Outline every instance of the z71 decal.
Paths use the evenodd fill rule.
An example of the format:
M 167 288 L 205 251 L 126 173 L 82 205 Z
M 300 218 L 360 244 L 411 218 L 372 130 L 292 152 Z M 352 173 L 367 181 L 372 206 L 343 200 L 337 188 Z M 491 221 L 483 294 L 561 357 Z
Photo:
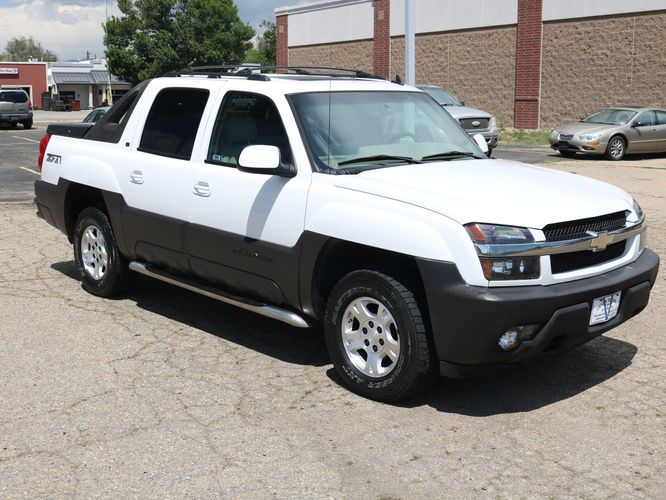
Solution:
M 49 153 L 47 153 L 46 156 L 46 162 L 50 162 L 56 164 L 61 164 L 61 157 L 62 156 Z

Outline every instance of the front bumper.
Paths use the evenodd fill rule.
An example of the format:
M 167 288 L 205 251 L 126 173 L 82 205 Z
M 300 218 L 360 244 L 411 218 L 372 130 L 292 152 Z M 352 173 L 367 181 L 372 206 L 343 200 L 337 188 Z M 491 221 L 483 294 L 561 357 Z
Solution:
M 598 141 L 580 141 L 575 136 L 567 140 L 562 140 L 550 138 L 549 140 L 551 148 L 557 151 L 562 151 L 587 154 L 605 154 L 608 142 Z
M 28 113 L 12 113 L 8 114 L 6 113 L 0 114 L 0 122 L 9 123 L 21 123 L 27 121 L 31 121 L 33 116 L 31 111 Z
M 434 342 L 442 375 L 458 377 L 526 362 L 543 355 L 560 353 L 582 344 L 626 321 L 641 311 L 648 303 L 650 291 L 655 282 L 659 265 L 659 257 L 647 248 L 636 261 L 604 274 L 576 281 L 547 286 L 535 286 L 490 288 L 470 286 L 463 281 L 454 264 L 437 262 L 420 259 L 418 263 L 425 287 Z M 588 326 L 593 299 L 614 293 L 622 291 L 620 308 L 616 317 L 604 323 Z M 497 344 L 499 337 L 513 326 L 539 324 L 541 328 L 534 338 L 507 352 L 502 351 Z

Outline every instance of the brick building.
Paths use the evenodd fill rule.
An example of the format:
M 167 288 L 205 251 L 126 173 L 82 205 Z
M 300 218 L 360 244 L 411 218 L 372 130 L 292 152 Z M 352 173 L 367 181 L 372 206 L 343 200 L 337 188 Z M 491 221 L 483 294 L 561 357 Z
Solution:
M 471 105 L 487 110 L 497 116 L 501 125 L 522 128 L 548 128 L 579 117 L 603 106 L 622 104 L 636 104 L 666 107 L 666 0 L 414 0 L 416 25 L 416 78 L 418 83 L 433 83 L 443 86 Z M 323 0 L 276 9 L 277 64 L 335 66 L 361 69 L 384 76 L 404 75 L 404 0 Z
M 26 91 L 30 97 L 32 105 L 39 108 L 42 107 L 41 97 L 43 92 L 47 91 L 48 86 L 47 77 L 47 63 L 41 62 L 0 62 L 0 88 L 18 89 L 22 89 Z

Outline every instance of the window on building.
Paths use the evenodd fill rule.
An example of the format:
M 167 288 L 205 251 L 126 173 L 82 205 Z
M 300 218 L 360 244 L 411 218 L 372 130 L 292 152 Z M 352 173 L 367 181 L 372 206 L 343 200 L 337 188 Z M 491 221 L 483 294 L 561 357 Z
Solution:
M 233 91 L 228 93 L 225 97 L 216 120 L 207 157 L 208 162 L 230 166 L 237 166 L 240 153 L 248 145 L 269 145 L 279 147 L 281 155 L 281 161 L 286 164 L 292 163 L 292 157 L 286 132 L 275 104 L 267 97 L 263 95 Z
M 190 159 L 195 139 L 209 95 L 209 91 L 205 89 L 181 88 L 171 88 L 160 91 L 152 105 L 142 135 L 139 150 L 148 153 L 186 160 Z

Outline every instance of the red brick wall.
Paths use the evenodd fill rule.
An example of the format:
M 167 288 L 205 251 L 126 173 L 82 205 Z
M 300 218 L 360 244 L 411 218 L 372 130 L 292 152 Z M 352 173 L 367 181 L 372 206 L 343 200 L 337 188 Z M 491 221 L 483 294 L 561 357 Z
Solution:
M 375 0 L 374 5 L 374 32 L 373 55 L 373 74 L 389 78 L 390 64 L 390 48 L 391 44 L 390 37 L 390 0 Z
M 518 0 L 518 20 L 516 36 L 516 61 L 514 123 L 515 128 L 534 129 L 539 127 L 541 74 L 542 42 L 542 0 Z
M 286 15 L 276 16 L 276 66 L 287 66 L 289 63 L 288 31 L 288 16 Z
M 0 67 L 15 68 L 19 69 L 19 75 L 8 75 L 0 74 L 0 87 L 5 86 L 32 86 L 32 102 L 34 106 L 42 107 L 41 93 L 47 90 L 47 76 L 46 64 L 33 64 L 11 63 L 2 62 Z

